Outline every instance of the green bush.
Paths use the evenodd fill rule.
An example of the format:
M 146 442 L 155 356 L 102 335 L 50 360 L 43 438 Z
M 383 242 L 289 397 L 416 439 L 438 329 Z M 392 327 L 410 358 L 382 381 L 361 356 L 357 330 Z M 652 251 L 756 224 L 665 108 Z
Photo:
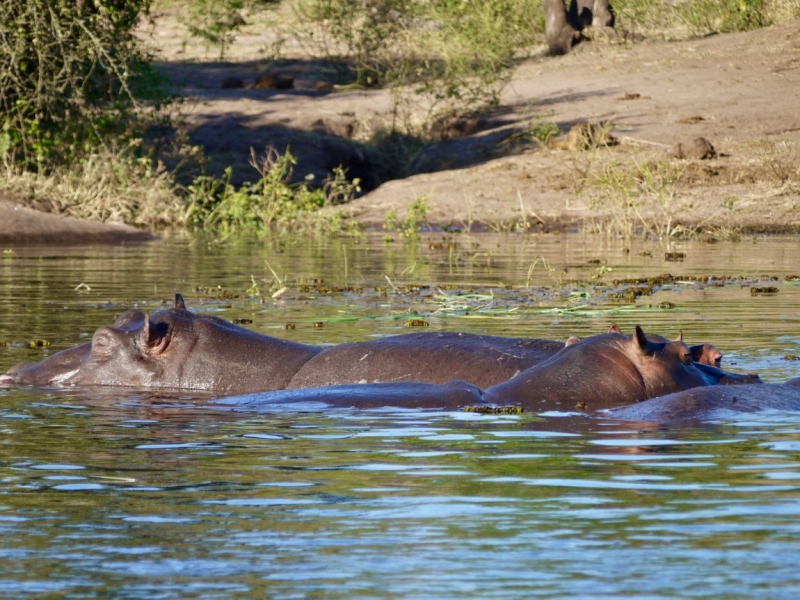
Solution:
M 150 0 L 0 0 L 0 154 L 16 162 L 35 168 L 68 160 L 104 143 L 108 138 L 129 128 L 138 104 L 137 95 L 155 94 L 154 75 L 131 32 L 140 14 L 147 11 Z
M 393 87 L 394 111 L 393 131 L 399 128 L 405 133 L 426 133 L 437 118 L 472 113 L 488 105 L 495 104 L 517 61 L 526 57 L 535 44 L 543 41 L 544 17 L 541 0 L 368 0 L 295 0 L 296 12 L 302 25 L 295 33 L 308 49 L 336 64 L 341 76 L 361 85 L 383 85 Z
M 266 157 L 260 159 L 252 152 L 251 164 L 262 175 L 255 184 L 246 183 L 238 188 L 231 184 L 232 170 L 229 166 L 221 178 L 202 176 L 195 179 L 192 185 L 188 186 L 187 207 L 187 224 L 193 231 L 204 231 L 226 235 L 234 233 L 251 233 L 264 234 L 276 230 L 313 228 L 331 231 L 341 228 L 340 216 L 333 214 L 326 221 L 320 220 L 318 212 L 321 207 L 350 201 L 359 190 L 359 180 L 347 181 L 344 169 L 335 169 L 332 177 L 325 181 L 322 187 L 312 188 L 310 176 L 300 183 L 292 184 L 291 180 L 296 159 L 288 150 L 282 155 L 272 148 L 268 148 Z
M 225 51 L 234 41 L 241 26 L 246 22 L 240 13 L 245 9 L 257 9 L 269 4 L 276 4 L 279 0 L 193 0 L 187 3 L 189 20 L 188 27 L 190 34 L 203 40 L 207 46 L 216 46 L 220 52 L 220 60 L 224 59 Z
M 765 4 L 763 0 L 690 0 L 681 9 L 682 15 L 689 25 L 696 29 L 708 31 L 733 32 L 745 31 L 762 27 L 769 24 L 765 11 Z

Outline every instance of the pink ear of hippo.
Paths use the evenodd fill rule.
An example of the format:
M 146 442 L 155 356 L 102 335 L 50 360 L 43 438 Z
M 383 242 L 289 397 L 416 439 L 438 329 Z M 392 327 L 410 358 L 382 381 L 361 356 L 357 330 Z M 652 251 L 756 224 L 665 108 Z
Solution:
M 174 308 L 179 309 L 186 309 L 185 301 L 180 293 L 176 293 L 175 295 L 174 304 Z
M 679 331 L 679 333 L 675 340 L 674 341 L 678 342 L 682 342 L 683 340 L 682 331 Z
M 723 355 L 720 351 L 715 348 L 716 347 L 711 346 L 709 351 L 710 359 L 713 364 L 712 366 L 720 366 Z
M 160 335 L 156 328 L 152 327 L 150 323 L 150 319 L 149 315 L 145 314 L 142 328 L 139 333 L 139 341 L 142 348 L 146 353 L 153 355 L 160 354 L 166 348 L 168 341 L 168 337 Z
M 580 338 L 577 336 L 571 336 L 566 340 L 565 347 L 567 347 L 573 345 L 579 342 L 580 342 Z
M 623 334 L 621 330 L 616 324 L 612 324 L 608 329 L 608 333 L 612 333 Z

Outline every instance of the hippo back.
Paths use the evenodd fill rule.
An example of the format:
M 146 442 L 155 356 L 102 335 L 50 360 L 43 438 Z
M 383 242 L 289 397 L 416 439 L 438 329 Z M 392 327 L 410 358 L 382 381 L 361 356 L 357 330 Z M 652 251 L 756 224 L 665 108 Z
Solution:
M 550 358 L 564 348 L 564 342 L 519 338 L 509 338 L 450 332 L 421 333 L 391 336 L 371 341 L 343 344 L 325 349 L 306 363 L 291 380 L 287 388 L 315 387 L 357 383 L 396 382 L 411 381 L 442 384 L 455 379 L 462 380 L 483 388 L 508 380 L 528 368 Z
M 662 422 L 696 420 L 706 420 L 730 416 L 736 413 L 750 413 L 768 409 L 786 411 L 800 411 L 800 388 L 794 385 L 776 384 L 747 384 L 733 387 L 725 386 L 712 386 L 695 388 L 663 396 L 632 405 L 604 411 L 604 415 L 615 419 L 654 422 Z

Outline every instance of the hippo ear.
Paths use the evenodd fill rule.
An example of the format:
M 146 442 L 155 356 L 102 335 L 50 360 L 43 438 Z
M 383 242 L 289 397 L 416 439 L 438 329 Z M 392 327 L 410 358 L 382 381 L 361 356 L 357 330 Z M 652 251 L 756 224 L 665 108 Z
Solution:
M 150 322 L 149 315 L 145 314 L 142 328 L 139 333 L 139 341 L 142 348 L 146 353 L 154 355 L 159 354 L 166 348 L 168 341 L 167 336 L 162 334 L 161 327 L 153 326 Z
M 673 341 L 678 342 L 683 342 L 683 340 L 682 331 L 679 331 L 679 333 L 675 340 Z
M 174 308 L 179 309 L 186 309 L 186 306 L 183 298 L 181 294 L 176 292 L 174 302 Z
M 709 346 L 708 358 L 711 366 L 720 367 L 722 358 L 723 358 L 723 354 L 713 346 Z
M 621 330 L 616 324 L 612 324 L 608 329 L 608 333 L 613 333 L 620 334 L 624 333 Z
M 580 338 L 577 336 L 571 336 L 566 340 L 565 347 L 567 347 L 576 344 L 580 342 Z
M 640 350 L 644 352 L 648 351 L 648 341 L 645 334 L 639 325 L 636 325 L 634 334 L 632 337 L 632 343 Z

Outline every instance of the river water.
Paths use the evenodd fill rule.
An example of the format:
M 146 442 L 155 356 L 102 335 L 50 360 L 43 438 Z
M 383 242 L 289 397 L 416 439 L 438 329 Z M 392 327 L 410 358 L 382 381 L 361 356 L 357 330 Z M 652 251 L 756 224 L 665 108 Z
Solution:
M 719 597 L 796 598 L 800 593 L 800 415 L 770 412 L 728 421 L 667 428 L 563 415 L 476 415 L 471 413 L 399 410 L 237 413 L 207 407 L 207 398 L 119 390 L 19 390 L 0 390 L 0 596 L 161 598 L 216 597 L 326 598 Z M 178 290 L 192 310 L 217 314 L 267 334 L 319 345 L 409 332 L 408 322 L 425 321 L 429 329 L 560 339 L 602 332 L 613 322 L 629 332 L 635 324 L 673 338 L 681 329 L 689 342 L 710 341 L 723 351 L 727 369 L 758 372 L 769 382 L 800 375 L 800 333 L 798 237 L 746 237 L 737 242 L 627 243 L 577 235 L 429 235 L 420 242 L 384 244 L 381 237 L 216 243 L 202 238 L 166 240 L 140 246 L 55 248 L 22 246 L 0 256 L 0 372 L 81 342 L 125 309 L 160 310 Z M 673 276 L 636 299 L 625 280 L 667 274 Z M 283 297 L 273 301 L 272 292 L 285 285 Z

